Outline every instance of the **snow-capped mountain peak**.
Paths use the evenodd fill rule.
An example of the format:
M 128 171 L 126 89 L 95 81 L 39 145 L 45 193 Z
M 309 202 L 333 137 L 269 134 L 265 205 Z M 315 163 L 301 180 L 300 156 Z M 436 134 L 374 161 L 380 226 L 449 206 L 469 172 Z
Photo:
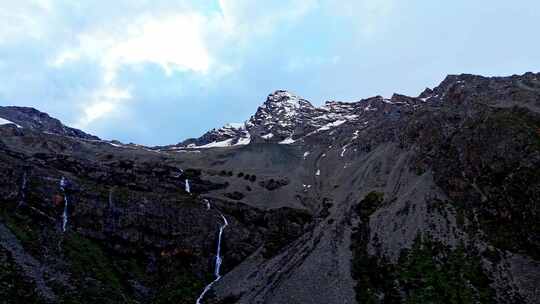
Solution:
M 303 107 L 308 107 L 313 108 L 313 105 L 308 101 L 291 92 L 284 90 L 278 90 L 271 94 L 270 94 L 264 104 L 264 106 L 268 109 L 282 108 L 289 109 L 299 109 Z
M 298 115 L 300 115 L 304 112 L 314 109 L 313 105 L 308 101 L 288 91 L 282 90 L 278 90 L 268 96 L 266 100 L 261 107 L 260 106 L 255 114 L 248 123 L 248 125 L 254 125 L 263 120 L 269 123 L 280 123 L 283 125 L 287 125 L 292 123 L 291 121 Z
M 177 145 L 166 147 L 174 149 L 223 147 L 248 144 L 254 142 L 267 142 L 283 144 L 293 144 L 306 138 L 324 132 L 329 132 L 349 123 L 365 126 L 369 124 L 369 120 L 378 119 L 380 115 L 393 116 L 400 115 L 400 108 L 414 106 L 420 99 L 396 94 L 389 99 L 377 96 L 355 102 L 327 101 L 322 107 L 315 107 L 307 100 L 289 91 L 283 90 L 277 90 L 269 95 L 253 116 L 243 123 L 230 123 L 218 129 L 213 129 L 199 138 L 187 140 Z

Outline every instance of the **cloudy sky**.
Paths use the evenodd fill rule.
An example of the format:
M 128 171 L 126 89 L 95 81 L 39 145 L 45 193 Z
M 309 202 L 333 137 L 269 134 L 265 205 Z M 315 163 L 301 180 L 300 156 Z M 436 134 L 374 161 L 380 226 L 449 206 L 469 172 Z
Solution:
M 488 75 L 508 75 L 540 70 L 540 42 L 539 36 L 540 1 L 536 0 L 410 0 L 272 0 L 264 1 L 242 0 L 87 0 L 0 0 L 0 105 L 16 105 L 36 107 L 69 124 L 104 138 L 153 145 L 174 143 L 228 122 L 240 122 L 252 115 L 268 94 L 277 89 L 289 89 L 318 105 L 327 100 L 351 101 L 375 95 L 389 96 L 394 92 L 416 95 L 426 87 L 434 87 L 448 74 L 469 73 Z

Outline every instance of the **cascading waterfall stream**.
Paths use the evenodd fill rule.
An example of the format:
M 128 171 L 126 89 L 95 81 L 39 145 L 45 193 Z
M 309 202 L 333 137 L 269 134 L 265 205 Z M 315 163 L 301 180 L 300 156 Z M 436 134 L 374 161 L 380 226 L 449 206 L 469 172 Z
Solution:
M 217 279 L 221 277 L 220 272 L 221 265 L 223 260 L 221 254 L 221 245 L 222 235 L 224 230 L 227 225 L 228 227 L 228 222 L 224 216 L 224 215 L 220 213 L 221 218 L 222 216 L 223 221 L 223 225 L 220 226 L 219 232 L 217 249 L 216 256 L 215 271 L 214 273 Z
M 65 232 L 68 221 L 68 198 L 65 189 L 67 185 L 67 179 L 66 181 L 65 177 L 62 177 L 60 181 L 60 188 L 63 193 L 64 197 L 64 208 L 62 218 L 62 232 Z
M 213 285 L 221 279 L 221 275 L 220 270 L 222 263 L 223 259 L 221 255 L 221 247 L 222 237 L 224 229 L 228 226 L 228 221 L 222 213 L 218 211 L 219 214 L 223 220 L 223 224 L 220 226 L 219 230 L 217 248 L 215 260 L 215 266 L 214 273 L 215 279 L 209 284 L 205 287 L 203 291 L 197 299 L 196 304 L 200 304 L 206 293 L 211 289 Z M 207 209 L 210 209 L 210 203 L 207 199 L 205 201 L 207 205 Z
M 189 180 L 187 178 L 185 181 L 185 190 L 187 193 L 191 193 L 190 188 Z

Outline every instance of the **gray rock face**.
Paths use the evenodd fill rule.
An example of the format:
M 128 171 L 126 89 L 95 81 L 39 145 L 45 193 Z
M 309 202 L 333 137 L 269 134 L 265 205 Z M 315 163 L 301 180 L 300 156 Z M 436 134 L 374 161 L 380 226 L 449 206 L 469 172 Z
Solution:
M 287 91 L 274 91 L 244 124 L 226 126 L 177 145 L 150 149 L 142 146 L 114 144 L 75 136 L 52 136 L 11 117 L 6 117 L 24 128 L 0 124 L 0 215 L 23 245 L 16 248 L 0 243 L 22 261 L 34 258 L 27 272 L 40 297 L 47 299 L 50 289 L 58 299 L 90 299 L 95 302 L 132 300 L 144 303 L 194 303 L 204 286 L 211 281 L 217 233 L 224 214 L 229 224 L 223 233 L 223 276 L 204 297 L 203 303 L 438 303 L 453 300 L 465 303 L 539 303 L 538 280 L 540 273 L 540 213 L 540 74 L 529 73 L 519 76 L 489 78 L 471 75 L 448 76 L 439 86 L 412 97 L 396 94 L 388 99 L 378 96 L 350 103 L 332 101 L 319 108 Z M 70 229 L 63 235 L 58 228 L 63 201 L 57 182 L 63 176 L 69 180 Z M 47 263 L 54 277 L 69 277 L 72 287 L 42 280 L 35 268 Z M 185 179 L 190 180 L 191 194 L 184 190 Z M 204 200 L 212 201 L 210 210 Z

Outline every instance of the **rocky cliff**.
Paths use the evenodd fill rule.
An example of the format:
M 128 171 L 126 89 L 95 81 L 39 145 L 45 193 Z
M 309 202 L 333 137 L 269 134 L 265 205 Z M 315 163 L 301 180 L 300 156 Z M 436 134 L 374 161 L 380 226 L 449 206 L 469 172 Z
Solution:
M 196 303 L 266 303 L 538 303 L 540 299 L 540 74 L 529 73 L 511 77 L 448 76 L 439 86 L 412 97 L 395 94 L 391 98 L 375 97 L 349 103 L 332 101 L 318 107 L 288 91 L 274 91 L 252 117 L 241 124 L 232 124 L 171 146 L 154 148 L 103 141 L 83 132 L 63 126 L 60 122 L 43 123 L 45 115 L 22 108 L 0 108 L 0 268 L 0 294 L 6 303 L 30 302 L 43 303 Z M 216 274 L 216 253 L 221 230 L 220 269 Z

